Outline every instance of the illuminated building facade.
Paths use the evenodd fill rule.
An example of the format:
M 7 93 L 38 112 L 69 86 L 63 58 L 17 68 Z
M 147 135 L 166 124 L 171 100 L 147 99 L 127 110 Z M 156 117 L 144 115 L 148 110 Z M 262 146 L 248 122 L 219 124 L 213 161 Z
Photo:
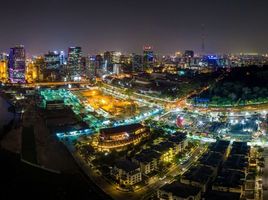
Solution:
M 119 184 L 127 186 L 132 186 L 142 181 L 142 176 L 141 171 L 139 165 L 130 161 L 126 160 L 120 160 L 116 162 L 115 165 L 110 172 L 111 176 L 115 178 L 115 180 L 119 182 Z
M 104 61 L 103 66 L 103 72 L 104 74 L 111 73 L 117 73 L 118 71 L 118 67 L 119 65 L 117 64 L 121 63 L 122 59 L 121 61 L 122 56 L 121 52 L 113 51 L 106 51 L 105 53 L 104 51 L 103 58 Z
M 113 52 L 107 51 L 105 52 L 104 53 L 103 58 L 104 62 L 103 65 L 104 63 L 103 68 L 103 73 L 105 74 L 109 72 L 112 72 L 113 68 Z
M 81 47 L 69 47 L 68 52 L 68 56 L 67 69 L 69 76 L 71 79 L 72 80 L 76 80 L 84 74 L 81 63 L 82 51 Z
M 25 53 L 25 49 L 23 45 L 19 45 L 10 49 L 9 60 L 8 64 L 9 72 L 9 78 L 12 83 L 24 83 L 25 81 L 25 77 L 26 63 L 25 61 L 26 57 Z
M 62 65 L 66 65 L 67 64 L 66 60 L 65 53 L 64 51 L 60 51 L 60 52 L 59 56 L 60 62 L 61 67 Z
M 113 64 L 117 64 L 120 63 L 121 57 L 122 56 L 121 52 L 112 51 L 111 54 L 112 52 L 112 62 Z
M 43 56 L 37 56 L 33 58 L 34 65 L 36 66 L 37 72 L 37 80 L 42 81 L 44 80 L 45 64 L 45 60 Z
M 32 61 L 28 63 L 26 69 L 26 81 L 29 83 L 35 82 L 38 78 L 38 67 L 39 66 L 35 65 L 36 64 Z
M 45 68 L 49 70 L 52 69 L 59 69 L 60 67 L 60 54 L 56 51 L 50 51 L 46 54 L 45 54 L 44 58 L 45 62 Z
M 153 65 L 154 59 L 154 54 L 153 50 L 151 46 L 144 46 L 143 49 L 143 58 L 144 66 L 148 68 L 149 67 Z
M 0 81 L 2 82 L 6 82 L 8 79 L 8 74 L 7 61 L 2 60 L 1 62 L 0 60 Z
M 54 81 L 58 79 L 61 65 L 60 64 L 60 54 L 56 51 L 49 51 L 48 53 L 44 55 L 45 68 L 43 73 L 44 77 L 44 79 L 50 81 Z
M 103 58 L 101 55 L 98 55 L 94 56 L 90 56 L 89 59 L 89 65 L 87 74 L 88 74 L 90 78 L 101 77 L 101 76 L 106 73 L 104 73 L 104 69 L 103 65 L 104 63 Z
M 122 149 L 127 146 L 131 144 L 135 144 L 139 143 L 142 139 L 143 138 L 149 136 L 149 131 L 147 128 L 140 124 L 131 124 L 127 125 L 110 128 L 105 128 L 100 130 L 100 133 L 99 140 L 97 148 L 101 150 L 108 151 L 114 149 Z
M 8 54 L 4 53 L 0 53 L 0 61 L 8 61 Z

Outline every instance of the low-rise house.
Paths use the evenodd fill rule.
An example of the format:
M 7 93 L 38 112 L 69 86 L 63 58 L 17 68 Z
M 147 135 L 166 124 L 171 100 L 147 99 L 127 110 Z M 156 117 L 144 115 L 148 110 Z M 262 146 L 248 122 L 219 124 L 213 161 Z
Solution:
M 118 161 L 117 161 L 111 171 L 111 176 L 115 178 L 119 183 L 119 184 L 127 186 L 132 186 L 142 181 L 142 177 L 141 172 L 139 165 L 130 161 L 126 160 L 120 160 Z
M 135 163 L 139 164 L 141 169 L 142 174 L 144 174 L 146 175 L 151 173 L 157 170 L 159 166 L 159 158 L 161 157 L 160 153 L 155 152 L 157 151 L 149 150 L 144 150 L 139 154 L 133 157 L 132 160 Z
M 170 162 L 174 159 L 175 155 L 179 153 L 180 150 L 178 145 L 175 144 L 171 142 L 167 141 L 165 142 L 161 142 L 161 143 L 157 145 L 152 147 L 152 149 L 161 154 L 160 161 L 161 162 Z
M 157 195 L 158 199 L 163 200 L 200 200 L 201 198 L 201 190 L 200 188 L 184 184 L 177 181 L 173 182 L 174 183 L 164 185 L 164 186 L 159 189 L 158 188 Z
M 208 153 L 202 156 L 199 160 L 200 165 L 203 165 L 211 168 L 214 172 L 214 176 L 216 176 L 219 170 L 219 169 L 223 162 L 223 155 L 221 153 L 213 152 L 208 152 Z
M 182 183 L 190 185 L 197 187 L 200 187 L 202 190 L 202 192 L 206 192 L 208 188 L 209 185 L 214 178 L 214 172 L 210 167 L 204 166 L 196 166 L 198 167 L 193 167 L 191 168 L 182 176 L 181 181 Z
M 218 191 L 214 191 L 212 190 L 205 194 L 202 198 L 202 200 L 240 200 L 241 196 L 239 193 L 226 192 Z
M 256 179 L 255 174 L 251 173 L 248 173 L 246 177 L 245 183 L 244 186 L 244 191 L 245 189 L 244 195 L 247 200 L 254 200 L 255 198 L 256 181 Z
M 229 147 L 230 143 L 229 141 L 219 140 L 217 142 L 213 143 L 210 147 L 210 151 L 213 152 L 221 153 L 224 157 L 225 158 L 226 158 L 229 152 Z
M 218 191 L 229 192 L 239 193 L 242 194 L 243 190 L 244 181 L 245 177 L 245 173 L 240 171 L 227 169 L 223 169 L 219 174 L 213 183 L 212 188 L 212 190 Z
M 249 157 L 250 155 L 250 146 L 248 146 L 246 142 L 235 142 L 237 141 L 233 142 L 232 147 L 230 154 L 233 155 L 242 155 L 246 157 Z
M 168 138 L 169 143 L 170 142 L 172 142 L 176 145 L 178 145 L 179 151 L 180 152 L 184 150 L 188 145 L 188 141 L 186 135 L 186 134 L 178 132 L 177 132 L 173 134 Z
M 227 160 L 225 162 L 223 166 L 225 168 L 231 169 L 233 170 L 240 171 L 245 173 L 247 172 L 248 164 L 248 159 L 243 155 L 233 155 L 229 156 Z

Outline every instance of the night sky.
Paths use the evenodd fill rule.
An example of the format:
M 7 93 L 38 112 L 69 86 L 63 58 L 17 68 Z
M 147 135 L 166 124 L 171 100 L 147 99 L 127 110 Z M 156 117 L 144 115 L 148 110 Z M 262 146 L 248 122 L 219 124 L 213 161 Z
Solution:
M 154 0 L 35 0 L 0 0 L 1 9 L 0 14 L 1 23 L 0 42 L 0 51 L 8 51 L 9 47 L 19 44 L 24 44 L 28 55 L 39 54 L 52 50 L 67 50 L 67 46 L 82 46 L 84 53 L 95 53 L 107 50 L 116 50 L 128 53 L 134 52 L 141 53 L 143 44 L 149 44 L 153 46 L 155 51 L 161 54 L 173 53 L 178 50 L 192 49 L 196 51 L 201 51 L 201 44 L 202 24 L 205 24 L 206 48 L 206 53 L 241 52 L 268 52 L 268 15 L 267 11 L 268 5 L 268 0 L 164 0 L 160 1 Z

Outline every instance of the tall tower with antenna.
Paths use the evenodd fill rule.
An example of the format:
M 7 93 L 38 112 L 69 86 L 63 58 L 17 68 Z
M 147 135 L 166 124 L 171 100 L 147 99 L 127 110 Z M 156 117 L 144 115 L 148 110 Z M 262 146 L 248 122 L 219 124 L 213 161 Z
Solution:
M 204 54 L 205 54 L 205 25 L 203 24 L 201 24 L 201 42 L 202 40 L 201 48 L 201 53 Z

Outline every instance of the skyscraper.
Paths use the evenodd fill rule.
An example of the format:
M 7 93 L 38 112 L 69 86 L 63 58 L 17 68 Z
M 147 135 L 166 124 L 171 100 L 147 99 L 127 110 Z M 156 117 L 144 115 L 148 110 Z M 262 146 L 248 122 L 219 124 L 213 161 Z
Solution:
M 7 61 L 8 59 L 8 54 L 4 53 L 0 53 L 0 61 Z
M 42 81 L 44 80 L 45 70 L 45 65 L 46 67 L 44 56 L 35 56 L 33 59 L 34 64 L 36 67 L 38 71 L 37 72 L 37 80 Z
M 143 58 L 144 66 L 147 68 L 152 66 L 154 61 L 154 55 L 153 50 L 151 46 L 144 46 L 143 49 Z
M 66 60 L 64 51 L 60 51 L 60 56 L 59 54 L 60 60 L 60 65 L 66 65 Z
M 8 64 L 9 72 L 9 77 L 11 82 L 14 83 L 24 83 L 25 81 L 25 72 L 26 66 L 25 59 L 26 59 L 24 46 L 23 45 L 19 45 L 10 49 L 9 60 Z
M 142 55 L 140 55 L 132 54 L 132 72 L 137 71 L 141 71 L 142 69 L 142 65 L 143 59 Z
M 61 67 L 60 62 L 60 56 L 59 52 L 55 51 L 49 51 L 48 53 L 44 55 L 45 69 L 43 71 L 43 76 L 44 80 L 50 81 L 54 81 L 58 79 L 59 79 L 60 67 Z
M 68 58 L 67 69 L 69 76 L 72 80 L 74 80 L 81 77 L 83 74 L 84 73 L 82 67 L 81 62 L 82 52 L 81 47 L 70 47 L 68 51 Z
M 49 51 L 48 53 L 44 55 L 45 65 L 45 69 L 49 70 L 58 69 L 60 68 L 60 54 L 56 51 Z
M 2 82 L 6 82 L 8 78 L 7 63 L 8 62 L 4 60 L 0 60 L 0 81 Z

